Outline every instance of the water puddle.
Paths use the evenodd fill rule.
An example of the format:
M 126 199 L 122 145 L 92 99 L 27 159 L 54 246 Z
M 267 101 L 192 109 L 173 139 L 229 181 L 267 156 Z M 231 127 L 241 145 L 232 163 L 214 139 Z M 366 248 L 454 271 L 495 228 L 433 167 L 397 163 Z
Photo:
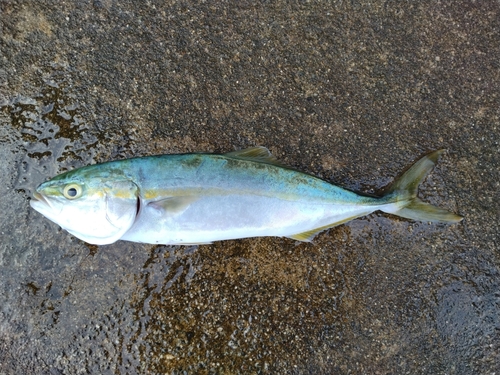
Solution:
M 46 80 L 42 86 L 39 94 L 33 97 L 18 96 L 0 101 L 0 109 L 6 116 L 10 117 L 10 123 L 20 138 L 18 142 L 18 151 L 24 154 L 18 163 L 18 174 L 13 186 L 19 191 L 31 192 L 35 184 L 66 170 L 92 162 L 95 156 L 94 149 L 98 139 L 95 135 L 91 134 L 89 126 L 81 113 L 78 101 L 65 81 Z
M 54 367 L 69 370 L 75 374 L 83 368 L 89 373 L 144 373 L 158 343 L 150 342 L 148 338 L 158 312 L 158 304 L 172 295 L 172 289 L 188 291 L 193 278 L 200 266 L 196 254 L 196 247 L 184 248 L 180 247 L 158 246 L 150 247 L 150 252 L 145 256 L 134 257 L 133 253 L 142 249 L 122 247 L 101 249 L 109 254 L 99 253 L 80 262 L 74 276 L 69 293 L 51 293 L 37 285 L 26 285 L 27 290 L 33 295 L 29 300 L 38 300 L 40 307 L 33 319 L 44 331 L 44 335 L 35 337 L 38 342 L 51 341 L 63 346 L 64 350 Z M 64 279 L 55 277 L 54 283 L 61 284 L 68 283 Z M 72 317 L 67 315 L 76 310 L 80 311 Z M 78 366 L 73 359 L 79 356 Z M 105 289 L 100 290 L 99 285 L 106 285 Z
M 142 285 L 132 303 L 136 310 L 136 331 L 126 347 L 138 354 L 142 372 L 175 374 L 203 372 L 212 373 L 228 372 L 232 373 L 240 371 L 270 373 L 277 365 L 274 353 L 285 349 L 294 354 L 292 362 L 299 363 L 308 361 L 308 347 L 318 344 L 327 330 L 332 334 L 339 332 L 342 321 L 338 319 L 342 310 L 345 278 L 341 271 L 344 260 L 339 258 L 325 268 L 318 267 L 323 257 L 330 257 L 318 249 L 307 256 L 305 247 L 296 249 L 296 253 L 283 251 L 279 246 L 270 248 L 265 245 L 265 240 L 246 241 L 242 247 L 236 242 L 217 248 L 219 253 L 210 256 L 210 246 L 204 246 L 201 254 L 199 248 L 196 255 L 181 253 L 177 249 L 169 250 L 170 254 L 160 252 L 150 257 L 137 285 Z M 227 357 L 232 357 L 232 363 L 224 362 Z M 176 259 L 171 256 L 174 252 L 181 257 Z M 135 361 L 128 366 L 140 365 Z M 198 257 L 203 260 L 203 265 L 198 262 Z M 165 269 L 170 269 L 166 279 Z

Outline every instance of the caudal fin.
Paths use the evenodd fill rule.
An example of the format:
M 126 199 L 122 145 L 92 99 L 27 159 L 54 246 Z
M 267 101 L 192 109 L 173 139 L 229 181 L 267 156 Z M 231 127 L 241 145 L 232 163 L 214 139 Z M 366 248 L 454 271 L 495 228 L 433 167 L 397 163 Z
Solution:
M 392 209 L 387 211 L 398 216 L 415 220 L 422 221 L 453 223 L 461 221 L 463 217 L 448 211 L 424 202 L 417 198 L 418 186 L 432 169 L 435 165 L 439 157 L 445 150 L 437 150 L 421 158 L 397 180 L 393 183 L 385 193 L 384 197 L 395 204 L 396 209 Z

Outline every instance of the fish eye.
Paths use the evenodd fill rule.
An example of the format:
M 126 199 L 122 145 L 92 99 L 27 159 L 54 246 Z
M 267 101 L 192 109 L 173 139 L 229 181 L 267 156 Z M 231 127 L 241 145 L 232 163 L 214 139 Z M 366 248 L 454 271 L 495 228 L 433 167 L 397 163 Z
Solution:
M 76 199 L 80 197 L 82 193 L 82 188 L 79 184 L 72 183 L 65 186 L 63 192 L 64 197 L 71 200 Z

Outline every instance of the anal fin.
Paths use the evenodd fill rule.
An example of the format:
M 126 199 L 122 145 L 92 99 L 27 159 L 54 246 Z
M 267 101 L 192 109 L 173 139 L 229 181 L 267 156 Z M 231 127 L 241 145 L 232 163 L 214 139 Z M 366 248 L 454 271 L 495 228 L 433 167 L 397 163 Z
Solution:
M 289 238 L 303 242 L 312 242 L 313 238 L 318 234 L 324 230 L 325 230 L 331 227 L 320 227 L 322 228 L 318 228 L 308 231 L 289 236 L 287 237 Z
M 330 229 L 334 227 L 342 224 L 359 217 L 365 215 L 365 213 L 361 214 L 358 214 L 351 217 L 345 218 L 336 222 L 323 226 L 307 231 L 295 234 L 287 237 L 296 240 L 304 242 L 311 242 L 316 235 L 325 230 Z
M 255 147 L 251 147 L 246 149 L 229 152 L 223 155 L 229 157 L 244 160 L 248 160 L 268 164 L 275 165 L 283 167 L 286 167 L 275 158 L 267 148 L 260 146 Z

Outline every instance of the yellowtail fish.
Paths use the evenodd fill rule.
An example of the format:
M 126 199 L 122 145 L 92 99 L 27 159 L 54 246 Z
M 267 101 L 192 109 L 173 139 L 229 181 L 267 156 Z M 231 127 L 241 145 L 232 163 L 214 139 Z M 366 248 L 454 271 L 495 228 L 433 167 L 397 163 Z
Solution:
M 301 241 L 310 241 L 319 232 L 378 210 L 413 220 L 452 223 L 460 221 L 462 217 L 424 202 L 417 198 L 418 185 L 432 169 L 443 150 L 432 152 L 419 160 L 387 189 L 384 195 L 375 197 L 358 194 L 282 165 L 262 146 L 223 154 L 190 154 L 153 156 L 114 161 L 84 167 L 61 174 L 38 186 L 30 203 L 33 208 L 81 240 L 98 245 L 109 244 L 119 240 L 156 244 L 199 244 L 222 240 L 266 236 L 282 236 Z

